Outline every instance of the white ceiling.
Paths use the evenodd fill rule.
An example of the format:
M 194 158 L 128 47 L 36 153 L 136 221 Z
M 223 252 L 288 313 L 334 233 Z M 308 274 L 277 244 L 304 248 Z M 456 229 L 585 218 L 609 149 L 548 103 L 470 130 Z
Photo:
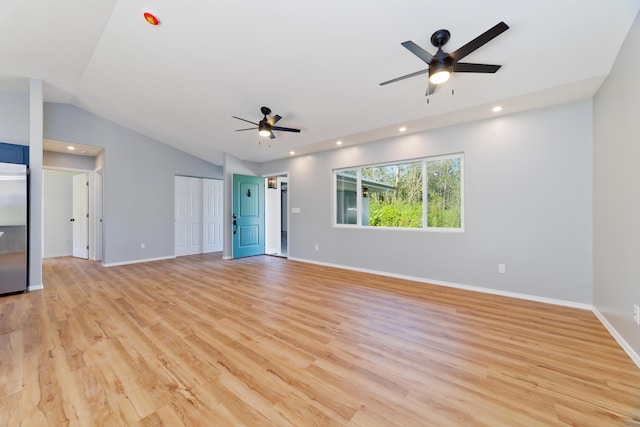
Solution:
M 192 1 L 146 0 L 0 0 L 0 87 L 4 90 L 27 90 L 23 78 L 42 78 L 45 83 L 45 101 L 70 103 L 211 162 L 221 165 L 223 151 L 245 160 L 260 162 L 286 157 L 292 149 L 297 155 L 334 148 L 339 138 L 345 146 L 395 135 L 400 125 L 412 132 L 488 117 L 491 105 L 503 104 L 503 114 L 591 97 L 605 78 L 640 7 L 638 0 L 547 0 L 525 1 L 503 0 L 447 0 L 343 1 L 302 2 L 298 0 Z M 443 50 L 452 52 L 502 20 L 512 28 L 465 58 L 465 62 L 491 63 L 504 65 L 496 74 L 458 74 L 425 102 L 426 75 L 379 87 L 380 82 L 426 68 L 422 62 L 399 44 L 410 39 L 434 54 L 429 38 L 439 28 L 449 29 L 452 37 Z M 279 132 L 271 147 L 258 143 L 257 133 L 233 131 L 248 126 L 231 115 L 258 122 L 263 104 L 284 118 L 277 125 L 303 129 L 300 134 Z M 151 27 L 143 18 L 144 11 L 154 12 L 162 23 Z

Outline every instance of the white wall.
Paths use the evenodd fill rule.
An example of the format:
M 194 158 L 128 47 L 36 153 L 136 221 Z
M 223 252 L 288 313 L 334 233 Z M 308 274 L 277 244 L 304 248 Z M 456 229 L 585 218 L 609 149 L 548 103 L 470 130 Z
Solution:
M 73 216 L 72 205 L 73 191 L 72 178 L 77 172 L 54 170 L 45 170 L 43 172 L 43 207 L 44 229 L 44 258 L 53 257 L 68 256 L 72 256 L 72 224 L 70 220 Z
M 638 164 L 640 157 L 640 85 L 638 81 L 640 70 L 640 18 L 637 17 L 620 51 L 610 74 L 594 98 L 594 305 L 636 354 L 640 354 L 640 327 L 633 322 L 632 304 L 640 305 L 640 270 L 637 265 L 640 252 L 640 193 L 638 186 L 640 175 Z M 640 367 L 640 355 L 635 361 Z
M 28 290 L 42 289 L 43 227 L 42 207 L 43 195 L 42 191 L 43 181 L 43 103 L 43 81 L 39 79 L 29 79 L 29 167 L 30 171 L 29 198 L 29 246 L 28 250 L 29 264 L 29 283 Z
M 424 279 L 485 288 L 583 304 L 592 304 L 592 102 L 583 101 L 546 109 L 498 117 L 493 119 L 309 155 L 263 164 L 260 169 L 261 176 L 284 170 L 289 170 L 289 210 L 300 207 L 301 213 L 289 215 L 289 257 Z M 333 216 L 332 169 L 456 152 L 465 152 L 465 229 L 464 233 L 332 228 Z M 498 274 L 498 263 L 506 264 L 508 274 Z

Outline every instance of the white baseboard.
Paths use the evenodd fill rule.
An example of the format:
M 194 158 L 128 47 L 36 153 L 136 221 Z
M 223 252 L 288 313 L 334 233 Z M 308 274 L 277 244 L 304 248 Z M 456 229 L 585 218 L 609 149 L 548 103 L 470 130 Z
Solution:
M 478 292 L 502 296 L 557 305 L 587 310 L 592 310 L 592 305 L 570 301 L 556 299 L 494 289 L 467 285 L 423 278 L 374 270 L 360 268 L 336 264 L 320 262 L 305 259 L 293 258 L 289 257 L 290 261 L 291 260 L 320 265 L 337 268 L 361 272 L 402 279 L 424 283 Z
M 223 256 L 222 259 L 225 260 L 230 260 L 234 258 L 230 256 L 229 256 Z
M 28 285 L 27 292 L 36 291 L 44 289 L 44 287 L 42 283 L 38 284 L 32 285 Z
M 102 263 L 101 265 L 104 267 L 109 267 L 125 265 L 141 263 L 157 261 L 164 260 L 173 259 L 177 258 L 173 255 L 169 256 L 152 258 L 142 259 L 127 261 L 112 263 Z
M 594 307 L 592 311 L 613 337 L 639 368 L 640 368 L 640 356 L 634 350 L 626 341 L 609 322 L 606 318 L 598 309 Z
M 43 255 L 43 259 L 53 258 L 64 257 L 73 256 L 73 254 L 71 253 L 60 253 L 58 254 L 51 254 Z

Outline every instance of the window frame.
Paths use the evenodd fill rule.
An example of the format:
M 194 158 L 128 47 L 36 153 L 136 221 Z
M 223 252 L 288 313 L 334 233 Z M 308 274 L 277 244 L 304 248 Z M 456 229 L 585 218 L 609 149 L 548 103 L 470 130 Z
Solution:
M 353 166 L 332 169 L 331 177 L 332 181 L 332 195 L 331 212 L 332 218 L 331 222 L 333 228 L 390 230 L 403 231 L 460 233 L 465 231 L 465 157 L 463 151 L 454 153 L 416 158 L 406 159 L 380 163 L 364 164 Z M 400 227 L 380 226 L 362 225 L 362 211 L 363 207 L 362 202 L 362 168 L 382 167 L 419 162 L 422 164 L 422 191 L 423 195 L 422 218 L 422 227 Z M 428 185 L 427 164 L 432 161 L 439 161 L 456 158 L 460 158 L 460 227 L 456 228 L 444 227 L 428 227 Z M 337 210 L 338 206 L 337 200 L 338 188 L 337 175 L 342 172 L 352 172 L 356 170 L 356 216 L 357 220 L 355 224 L 345 224 L 337 222 L 338 216 Z

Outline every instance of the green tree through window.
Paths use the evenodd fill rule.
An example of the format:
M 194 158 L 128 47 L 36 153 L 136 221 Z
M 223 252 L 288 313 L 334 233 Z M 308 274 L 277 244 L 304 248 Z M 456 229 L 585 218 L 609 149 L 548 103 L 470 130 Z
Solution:
M 368 184 L 370 190 L 369 213 L 369 225 L 374 226 L 418 228 L 422 227 L 423 198 L 422 185 L 423 178 L 421 162 L 363 168 L 361 170 L 363 182 L 363 186 Z M 386 184 L 389 188 L 384 191 L 372 191 L 376 188 L 372 183 Z
M 461 188 L 461 166 L 460 157 L 431 161 L 427 161 L 427 187 L 428 191 L 427 200 L 427 213 L 428 211 L 427 224 L 428 227 L 451 228 L 460 228 L 462 219 Z

